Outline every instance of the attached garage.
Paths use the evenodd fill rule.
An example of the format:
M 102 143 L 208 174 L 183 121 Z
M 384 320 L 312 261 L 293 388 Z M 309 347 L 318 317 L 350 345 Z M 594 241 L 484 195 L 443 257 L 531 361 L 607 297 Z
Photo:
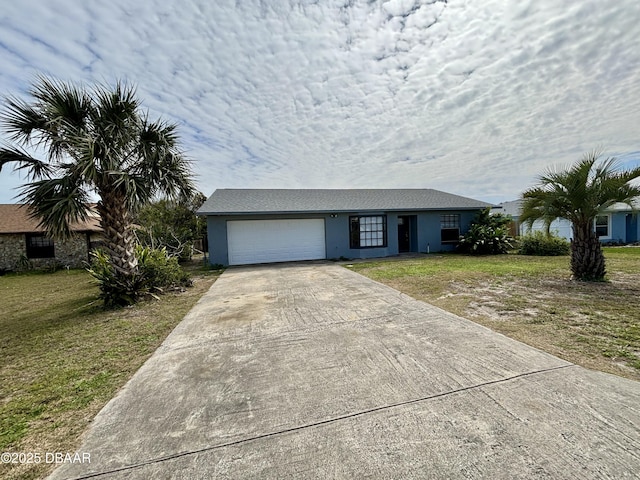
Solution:
M 325 219 L 286 219 L 264 220 L 239 220 L 227 221 L 228 260 L 230 265 L 237 265 L 291 261 L 325 259 L 326 255 L 325 232 Z

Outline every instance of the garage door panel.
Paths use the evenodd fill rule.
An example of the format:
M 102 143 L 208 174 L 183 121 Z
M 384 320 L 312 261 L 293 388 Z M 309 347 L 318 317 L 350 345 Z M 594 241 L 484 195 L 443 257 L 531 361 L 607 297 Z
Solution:
M 325 232 L 324 219 L 287 219 L 285 220 L 253 220 L 227 221 L 227 231 L 229 264 L 233 265 L 302 260 L 326 259 Z

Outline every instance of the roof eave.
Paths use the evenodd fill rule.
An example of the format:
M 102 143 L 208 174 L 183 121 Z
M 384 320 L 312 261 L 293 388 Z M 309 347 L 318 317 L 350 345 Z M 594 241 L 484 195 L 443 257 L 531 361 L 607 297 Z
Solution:
M 321 214 L 344 213 L 379 212 L 410 212 L 433 211 L 475 211 L 489 207 L 496 208 L 488 204 L 481 206 L 451 207 L 408 208 L 391 208 L 369 209 L 333 209 L 311 210 L 262 211 L 235 211 L 213 212 L 197 212 L 198 215 L 207 216 L 227 216 L 258 215 L 282 215 L 305 214 Z

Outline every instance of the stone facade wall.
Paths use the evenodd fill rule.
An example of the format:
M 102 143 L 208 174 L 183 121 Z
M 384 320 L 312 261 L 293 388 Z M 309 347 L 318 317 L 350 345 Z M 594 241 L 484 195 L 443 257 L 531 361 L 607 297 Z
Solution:
M 0 270 L 9 271 L 18 270 L 20 267 L 20 260 L 23 255 L 26 257 L 25 234 L 2 234 L 0 237 Z
M 27 268 L 34 268 L 38 269 L 56 266 L 75 268 L 82 268 L 88 260 L 88 251 L 87 238 L 85 234 L 80 234 L 74 235 L 71 239 L 63 241 L 54 241 L 55 258 L 36 258 L 28 259 L 28 263 L 25 265 L 26 253 L 26 238 L 25 234 L 5 234 L 0 236 L 0 270 L 7 270 L 12 271 L 19 270 L 23 270 Z
M 87 238 L 85 234 L 77 234 L 66 241 L 54 241 L 55 255 L 55 259 L 46 259 L 51 262 L 52 260 L 62 266 L 68 266 L 71 268 L 82 268 L 88 260 L 88 253 Z

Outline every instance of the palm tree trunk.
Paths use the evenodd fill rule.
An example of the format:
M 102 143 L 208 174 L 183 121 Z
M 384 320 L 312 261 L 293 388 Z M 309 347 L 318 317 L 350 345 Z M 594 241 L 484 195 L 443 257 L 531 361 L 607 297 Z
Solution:
M 588 222 L 580 225 L 573 224 L 573 229 L 574 237 L 571 243 L 571 268 L 574 278 L 578 280 L 597 281 L 602 281 L 606 275 L 605 260 L 598 237 L 593 229 L 592 222 Z
M 104 231 L 105 243 L 106 250 L 110 257 L 112 265 L 117 273 L 125 277 L 133 277 L 137 272 L 137 260 L 135 254 L 135 238 L 130 213 L 126 206 L 124 199 L 116 195 L 103 194 L 97 208 L 101 218 L 101 225 Z

